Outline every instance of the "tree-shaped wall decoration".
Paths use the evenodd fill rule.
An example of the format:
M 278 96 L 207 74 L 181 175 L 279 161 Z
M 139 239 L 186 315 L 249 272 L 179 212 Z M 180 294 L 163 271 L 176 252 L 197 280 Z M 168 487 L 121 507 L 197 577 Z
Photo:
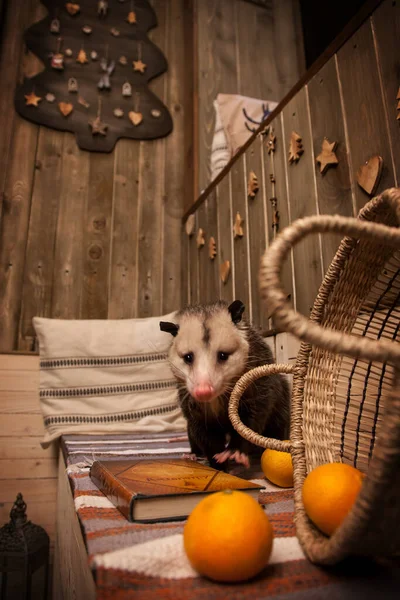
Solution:
M 22 84 L 17 87 L 15 98 L 16 108 L 20 115 L 29 120 L 55 129 L 74 132 L 80 148 L 91 151 L 110 152 L 119 138 L 131 138 L 139 140 L 154 139 L 168 135 L 172 129 L 172 120 L 168 109 L 148 88 L 149 81 L 167 70 L 167 62 L 161 50 L 147 38 L 147 32 L 158 24 L 154 10 L 147 0 L 80 0 L 74 3 L 57 0 L 41 0 L 49 12 L 44 19 L 30 27 L 25 34 L 26 46 L 44 63 L 44 70 L 31 78 L 25 78 Z

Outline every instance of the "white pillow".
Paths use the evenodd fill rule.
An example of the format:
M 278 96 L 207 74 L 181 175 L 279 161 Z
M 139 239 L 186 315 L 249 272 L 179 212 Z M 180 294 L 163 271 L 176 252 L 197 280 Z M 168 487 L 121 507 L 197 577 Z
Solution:
M 166 357 L 172 337 L 159 329 L 159 321 L 173 321 L 175 312 L 164 316 L 138 319 L 104 320 L 64 320 L 34 317 L 33 324 L 39 341 L 40 357 L 40 402 L 44 420 L 45 435 L 41 446 L 46 447 L 54 440 L 64 434 L 96 434 L 176 431 L 185 429 L 185 420 L 178 405 L 177 386 Z

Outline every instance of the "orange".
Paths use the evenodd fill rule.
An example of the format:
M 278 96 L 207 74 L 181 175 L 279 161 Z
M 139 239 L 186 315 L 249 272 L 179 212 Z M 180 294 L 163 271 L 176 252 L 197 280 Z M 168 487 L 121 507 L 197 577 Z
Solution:
M 305 479 L 302 491 L 302 497 L 305 510 L 312 522 L 325 534 L 331 535 L 342 522 L 352 506 L 360 490 L 364 476 L 359 470 L 347 464 L 337 463 L 327 463 L 319 466 L 312 470 Z
M 211 579 L 222 582 L 235 582 L 248 580 L 260 572 L 267 564 L 270 556 L 273 540 L 272 528 L 268 517 L 255 499 L 244 492 L 226 490 L 211 494 L 200 501 L 190 514 L 184 528 L 184 547 L 189 561 L 195 570 Z
M 291 455 L 290 453 L 278 451 L 270 449 L 266 449 L 261 456 L 261 466 L 264 474 L 267 479 L 276 485 L 282 487 L 293 487 L 293 467 Z

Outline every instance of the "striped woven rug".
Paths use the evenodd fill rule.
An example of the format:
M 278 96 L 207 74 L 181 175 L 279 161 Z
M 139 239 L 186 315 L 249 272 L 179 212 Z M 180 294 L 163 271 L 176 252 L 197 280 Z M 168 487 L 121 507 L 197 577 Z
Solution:
M 241 584 L 218 584 L 201 577 L 193 570 L 186 557 L 183 547 L 183 529 L 185 521 L 163 522 L 152 524 L 129 523 L 125 518 L 92 482 L 89 476 L 89 468 L 94 459 L 119 458 L 178 458 L 190 451 L 186 433 L 176 434 L 89 436 L 63 436 L 62 444 L 76 509 L 80 521 L 88 552 L 88 559 L 95 574 L 98 600 L 123 600 L 133 598 L 143 600 L 161 598 L 175 600 L 267 599 L 272 600 L 354 599 L 399 598 L 400 569 L 376 564 L 370 561 L 352 559 L 336 568 L 321 568 L 312 564 L 305 558 L 296 536 L 293 515 L 293 490 L 279 488 L 267 482 L 259 471 L 251 470 L 247 472 L 235 470 L 235 474 L 259 482 L 264 486 L 259 498 L 271 522 L 274 532 L 274 544 L 269 566 L 252 581 Z

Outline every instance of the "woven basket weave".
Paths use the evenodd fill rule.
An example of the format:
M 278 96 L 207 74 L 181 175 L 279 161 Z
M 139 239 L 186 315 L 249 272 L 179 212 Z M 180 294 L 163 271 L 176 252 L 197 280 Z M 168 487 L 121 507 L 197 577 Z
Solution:
M 392 556 L 400 553 L 400 343 L 400 197 L 400 188 L 392 188 L 370 201 L 360 212 L 358 219 L 330 216 L 311 217 L 296 221 L 282 232 L 262 257 L 260 275 L 261 294 L 280 327 L 300 339 L 302 343 L 294 365 L 267 365 L 250 371 L 239 380 L 231 395 L 229 413 L 233 426 L 243 437 L 260 446 L 291 452 L 294 470 L 295 516 L 297 535 L 310 560 L 320 564 L 334 564 L 348 555 Z M 359 497 L 343 523 L 329 539 L 319 532 L 306 516 L 301 497 L 302 485 L 307 474 L 317 465 L 338 461 L 354 465 L 366 474 Z M 279 275 L 282 264 L 294 245 L 310 233 L 326 234 L 332 232 L 345 235 L 321 285 L 309 319 L 293 311 L 280 284 Z M 252 381 L 275 372 L 293 373 L 290 443 L 263 437 L 245 427 L 239 418 L 238 407 L 241 395 Z

